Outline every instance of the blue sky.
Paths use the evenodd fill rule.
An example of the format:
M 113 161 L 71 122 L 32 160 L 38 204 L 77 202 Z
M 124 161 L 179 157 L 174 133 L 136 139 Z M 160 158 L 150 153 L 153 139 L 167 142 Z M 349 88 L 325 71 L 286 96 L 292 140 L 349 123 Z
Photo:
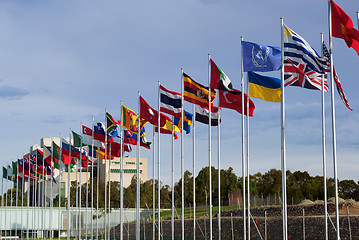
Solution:
M 91 125 L 93 115 L 97 121 L 104 121 L 105 107 L 117 120 L 120 115 L 120 101 L 137 112 L 138 90 L 149 104 L 157 108 L 157 85 L 159 80 L 168 89 L 180 92 L 181 80 L 181 68 L 195 80 L 208 86 L 208 53 L 231 80 L 235 88 L 240 89 L 241 63 L 241 51 L 240 38 L 266 45 L 280 46 L 280 17 L 284 17 L 284 23 L 304 38 L 319 52 L 320 48 L 320 33 L 324 32 L 325 39 L 328 44 L 328 1 L 287 1 L 283 0 L 233 1 L 202 0 L 166 1 L 92 1 L 18 1 L 0 1 L 0 74 L 1 164 L 6 165 L 28 151 L 31 145 L 40 143 L 42 137 L 68 136 L 70 128 L 80 133 L 80 124 Z M 307 171 L 312 175 L 322 175 L 321 116 L 321 92 L 291 87 L 286 87 L 286 122 L 287 166 L 290 171 Z M 346 109 L 335 89 L 338 169 L 338 179 L 353 179 L 358 181 L 359 137 L 358 122 L 359 100 L 358 96 L 359 56 L 340 39 L 334 39 L 334 63 L 353 112 Z M 264 172 L 274 168 L 280 169 L 280 104 L 253 99 L 256 106 L 254 117 L 250 119 L 250 173 Z M 221 141 L 221 168 L 233 167 L 237 175 L 241 175 L 241 115 L 225 108 L 222 112 Z M 208 127 L 198 123 L 196 132 L 197 172 L 208 163 Z M 166 184 L 170 184 L 170 137 L 163 135 L 161 139 L 161 177 Z M 331 134 L 330 95 L 325 94 L 328 176 L 333 177 Z M 351 18 L 357 27 L 356 13 L 359 9 L 358 0 L 336 1 Z M 185 169 L 192 171 L 192 134 L 185 137 Z M 217 128 L 212 128 L 213 164 L 217 168 Z M 176 140 L 176 181 L 180 176 L 180 141 Z M 149 164 L 148 174 L 152 177 L 152 151 L 141 148 L 141 156 L 148 157 Z M 147 125 L 147 139 L 152 140 L 152 126 Z M 273 72 L 267 75 L 279 77 L 279 72 Z M 186 102 L 185 108 L 191 110 L 192 106 Z

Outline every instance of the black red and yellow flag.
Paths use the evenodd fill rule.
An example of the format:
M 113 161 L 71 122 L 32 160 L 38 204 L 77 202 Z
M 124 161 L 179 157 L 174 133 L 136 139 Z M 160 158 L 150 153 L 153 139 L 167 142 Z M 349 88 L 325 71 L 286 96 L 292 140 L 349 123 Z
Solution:
M 194 81 L 191 77 L 184 73 L 183 72 L 184 88 L 184 100 L 199 105 L 203 107 L 208 107 L 209 103 L 208 96 L 209 92 L 209 88 L 202 85 Z M 216 93 L 214 89 L 211 89 L 211 101 L 213 101 L 216 96 Z

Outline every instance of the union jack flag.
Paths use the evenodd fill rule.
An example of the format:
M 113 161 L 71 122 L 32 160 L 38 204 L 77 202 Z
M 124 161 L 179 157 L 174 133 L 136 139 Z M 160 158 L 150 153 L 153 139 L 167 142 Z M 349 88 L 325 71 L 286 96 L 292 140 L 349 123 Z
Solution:
M 334 74 L 334 78 L 336 85 L 337 90 L 343 102 L 346 106 L 346 107 L 351 110 L 353 109 L 349 107 L 348 101 L 345 95 L 338 77 L 336 73 L 334 66 L 333 68 Z M 323 56 L 326 60 L 327 61 L 327 65 L 325 71 L 326 72 L 330 72 L 330 55 L 328 50 L 324 42 L 323 43 Z
M 322 90 L 322 80 L 323 74 L 317 72 L 313 70 L 306 64 L 302 62 L 298 62 L 288 59 L 284 60 L 284 82 L 285 86 L 297 86 L 310 89 L 317 90 Z M 327 77 L 324 73 L 324 91 L 328 92 Z

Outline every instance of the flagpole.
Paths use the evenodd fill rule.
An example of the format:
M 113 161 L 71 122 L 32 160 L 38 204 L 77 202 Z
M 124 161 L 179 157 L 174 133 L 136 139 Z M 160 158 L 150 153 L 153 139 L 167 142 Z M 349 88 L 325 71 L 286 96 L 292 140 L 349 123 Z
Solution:
M 105 197 L 104 204 L 104 239 L 106 240 L 107 238 L 106 224 L 107 224 L 107 188 L 107 167 L 106 163 L 107 159 L 107 118 L 106 114 L 107 110 L 105 108 L 105 149 L 104 166 L 105 170 L 104 168 L 105 186 L 104 184 L 105 190 L 105 194 L 104 199 Z
M 79 164 L 77 163 L 81 160 L 76 161 L 75 159 L 76 163 L 76 186 L 75 195 L 76 193 L 75 202 L 75 239 L 77 239 L 79 232 L 79 228 L 78 213 L 78 209 L 79 201 L 78 203 L 79 198 L 78 191 L 78 168 Z M 71 137 L 70 139 L 70 148 L 72 148 Z
M 358 27 L 359 29 L 359 11 L 355 12 L 357 13 L 357 17 Z
M 100 168 L 100 157 L 99 153 L 100 149 L 98 149 L 97 167 L 97 183 L 96 200 L 96 240 L 98 240 L 99 230 L 98 222 L 99 220 L 99 186 L 100 182 L 99 180 L 100 174 L 99 176 Z M 93 125 L 93 132 L 92 130 L 93 135 L 92 136 L 94 142 L 94 123 Z
M 333 54 L 332 29 L 331 12 L 331 5 L 330 0 L 328 1 L 329 17 L 329 44 L 330 60 L 330 64 L 331 92 L 331 104 L 332 126 L 332 130 L 333 152 L 333 163 L 334 173 L 335 195 L 335 199 L 336 221 L 336 236 L 337 240 L 341 239 L 340 238 L 339 212 L 338 195 L 338 186 L 337 167 L 337 163 L 336 142 L 336 134 L 335 113 L 335 109 L 334 88 L 334 68 L 333 61 L 334 63 Z
M 24 166 L 24 162 L 22 157 L 23 164 L 22 162 L 22 175 L 23 177 L 21 183 L 21 187 L 22 193 L 21 198 L 22 196 L 21 201 L 21 226 L 20 237 L 22 237 L 24 225 L 24 220 L 23 222 L 24 215 L 23 217 L 24 213 L 23 209 L 24 205 L 23 199 L 24 197 L 24 189 L 25 181 Z M 0 236 L 2 236 L 1 232 L 0 231 Z
M 193 147 L 193 239 L 195 240 L 196 236 L 196 185 L 195 178 L 196 170 L 195 166 L 196 166 L 195 162 L 196 158 L 195 151 L 195 125 L 196 119 L 195 106 L 196 105 L 192 104 L 193 108 Z M 173 186 L 174 184 L 174 178 L 173 180 Z M 172 191 L 174 192 L 174 188 Z
M 152 235 L 154 240 L 155 238 L 156 233 L 155 224 L 155 149 L 154 144 L 152 149 L 153 157 L 152 155 L 153 159 L 153 185 L 152 187 L 153 197 L 152 216 Z M 155 126 L 153 126 L 153 145 L 155 142 Z
M 210 218 L 209 225 L 210 235 L 209 240 L 212 240 L 213 236 L 212 237 L 213 232 L 213 228 L 212 217 L 213 219 L 212 212 L 213 205 L 212 200 L 212 171 L 211 166 L 212 168 L 211 148 L 211 89 L 209 86 L 208 102 L 209 100 L 209 127 L 208 131 L 209 135 L 208 144 L 209 149 L 208 153 L 209 159 L 209 197 L 210 205 L 209 212 Z M 212 55 L 208 54 L 208 84 L 210 87 L 210 62 L 211 56 Z M 183 115 L 182 114 L 182 118 L 183 120 Z M 182 127 L 183 125 L 183 121 L 182 122 Z M 182 134 L 183 136 L 183 132 L 182 130 Z
M 160 209 L 161 211 L 160 198 L 160 192 L 161 188 L 160 175 L 160 159 L 161 161 L 160 154 L 160 92 L 160 81 L 158 81 L 158 119 L 157 123 L 158 127 L 158 239 L 161 239 L 161 214 Z
M 221 156 L 220 151 L 221 147 L 220 140 L 220 128 L 221 122 L 220 107 L 219 109 L 220 103 L 219 97 L 218 100 L 218 111 L 219 115 L 218 124 L 218 131 L 217 135 L 218 139 L 218 218 L 218 239 L 221 240 L 221 175 L 220 177 L 221 169 Z
M 31 175 L 30 162 L 28 158 L 28 170 L 29 168 L 28 177 L 29 175 L 28 180 L 28 187 L 27 196 L 28 194 L 27 201 L 27 231 L 26 236 L 27 240 L 29 240 L 29 229 L 30 225 L 29 227 L 30 218 L 29 220 L 30 216 L 30 189 L 31 177 L 30 177 Z M 30 158 L 30 155 L 29 156 Z
M 181 186 L 181 234 L 182 240 L 184 240 L 185 236 L 184 235 L 184 142 L 184 138 L 183 131 L 181 131 L 181 177 L 182 181 Z M 183 103 L 184 105 L 183 96 L 184 91 L 183 74 L 183 70 L 181 67 L 181 97 L 181 126 L 183 126 Z
M 244 131 L 245 133 L 244 122 L 244 82 L 243 63 L 243 49 L 241 52 L 241 60 L 242 58 L 241 65 L 241 87 L 242 95 L 241 93 L 242 101 L 242 190 L 243 210 L 243 239 L 246 240 L 246 205 L 245 178 L 245 138 Z M 241 36 L 241 46 L 243 41 L 243 36 Z
M 109 174 L 108 172 L 109 177 L 108 177 L 109 182 L 108 187 L 109 188 L 108 193 L 108 239 L 110 239 L 110 216 L 111 206 L 110 201 L 111 191 L 110 186 L 111 188 L 111 164 L 110 166 L 111 162 L 111 157 L 112 151 L 111 146 L 111 142 L 110 142 L 109 159 L 108 164 L 108 168 Z
M 8 170 L 6 166 L 7 171 L 6 186 L 5 185 L 6 191 L 5 206 L 6 206 L 5 209 L 5 219 L 7 219 L 8 201 L 7 203 L 8 193 L 7 195 L 8 189 Z M 5 223 L 5 236 L 7 236 L 6 225 L 6 220 Z
M 58 213 L 58 240 L 60 240 L 61 226 L 61 207 L 61 190 L 62 166 L 61 161 L 62 163 L 62 134 L 60 133 L 60 150 L 58 162 L 59 166 L 59 179 L 58 194 L 59 198 Z
M 51 158 L 50 162 L 51 170 L 50 194 L 50 208 L 49 221 L 50 233 L 50 237 L 52 240 L 54 236 L 53 233 L 52 225 L 53 219 L 53 185 L 54 173 L 53 175 L 54 170 L 53 165 L 53 146 L 52 142 L 53 140 L 51 137 Z
M 1 212 L 3 215 L 4 207 L 4 202 L 3 204 L 4 196 L 4 192 L 3 181 L 3 177 L 4 173 L 3 172 L 1 179 L 1 191 L 2 195 L 1 200 Z M 0 225 L 2 228 L 2 214 L 0 217 Z M 3 234 L 2 233 L 3 231 L 1 227 L 0 232 L 0 236 L 1 238 Z
M 86 172 L 86 201 L 85 206 L 86 210 L 85 217 L 85 239 L 87 240 L 88 236 L 88 201 L 89 201 L 88 197 L 89 191 L 88 192 L 89 184 L 89 160 L 90 154 L 88 153 L 87 163 Z M 81 137 L 82 135 L 81 142 L 81 146 L 83 142 L 83 135 L 82 126 L 82 122 L 81 124 Z M 93 151 L 91 154 L 92 157 Z M 92 164 L 92 160 L 91 158 L 91 162 Z M 92 219 L 92 214 L 91 217 Z M 82 149 L 81 150 L 82 152 Z M 92 148 L 91 150 L 92 151 Z
M 34 177 L 35 175 L 33 182 L 34 186 L 33 201 L 33 213 L 32 218 L 33 216 L 33 222 L 32 227 L 33 225 L 33 230 L 37 229 L 36 228 L 35 221 L 35 213 L 37 209 L 36 210 L 36 206 L 37 198 L 36 200 L 37 188 L 37 180 L 38 182 L 36 164 L 37 158 L 34 164 L 33 163 L 34 173 Z M 37 239 L 38 238 L 37 231 L 36 234 L 35 238 Z
M 285 105 L 284 84 L 284 51 L 282 50 L 281 54 L 282 54 L 281 78 L 281 90 L 282 94 L 281 101 L 281 157 L 282 179 L 282 206 L 283 228 L 283 240 L 287 240 L 288 238 L 287 221 L 287 206 L 286 173 L 286 158 L 285 137 Z M 282 17 L 280 18 L 281 22 L 281 49 L 285 49 L 284 48 L 284 40 L 283 23 L 283 19 Z
M 172 176 L 172 187 L 171 192 L 172 190 L 171 203 L 171 239 L 174 240 L 175 235 L 174 222 L 174 212 L 175 208 L 174 203 L 174 133 L 175 135 L 174 126 L 174 117 L 172 116 L 172 136 L 171 142 L 172 160 L 171 172 Z
M 68 217 L 67 222 L 67 240 L 71 239 L 70 238 L 70 229 L 71 225 L 70 206 L 70 187 L 71 183 L 70 174 L 71 168 L 70 170 L 71 160 L 71 128 L 69 129 L 70 137 L 69 155 L 68 170 L 68 184 L 67 188 L 68 192 L 67 197 Z
M 96 159 L 97 155 L 96 151 L 94 151 L 94 145 L 93 130 L 92 132 L 92 140 L 91 151 L 92 159 L 91 157 L 92 162 L 91 169 L 91 240 L 93 240 L 94 224 L 93 219 L 94 213 L 93 215 L 94 203 L 94 192 L 93 194 L 94 186 L 94 163 Z M 92 129 L 94 125 L 94 116 L 92 116 Z M 83 134 L 83 129 L 82 132 Z M 95 157 L 94 155 L 95 152 Z
M 138 119 L 138 126 L 137 145 L 137 150 L 136 154 L 137 160 L 136 169 L 137 167 L 136 176 L 136 222 L 136 240 L 140 240 L 140 134 L 141 130 L 140 117 L 140 92 L 138 92 L 138 108 L 139 112 Z
M 120 240 L 123 240 L 123 222 L 124 218 L 123 199 L 123 174 L 124 166 L 123 162 L 124 158 L 123 156 L 124 148 L 124 143 L 123 124 L 123 106 L 122 101 L 120 102 L 121 106 L 120 118 L 121 120 L 120 132 L 121 140 L 121 150 L 120 169 L 121 167 L 120 174 Z
M 325 239 L 328 240 L 328 228 L 327 209 L 327 181 L 326 154 L 326 145 L 325 138 L 326 140 L 325 131 L 325 107 L 324 88 L 324 83 L 325 79 L 324 78 L 324 74 L 322 74 L 322 79 L 321 77 L 322 83 L 321 95 L 322 101 L 322 142 L 323 162 L 323 170 L 324 190 L 324 210 L 325 230 Z M 324 44 L 323 31 L 321 34 L 322 55 L 324 55 L 323 44 Z
M 16 193 L 15 200 L 16 198 L 15 206 L 17 212 L 18 206 L 18 168 L 16 168 Z M 16 237 L 18 232 L 17 225 L 17 221 L 18 217 L 16 213 L 16 215 L 15 222 L 16 220 L 15 229 L 15 235 Z M 17 167 L 17 162 L 16 165 Z
M 42 196 L 43 201 L 43 205 L 44 205 L 42 209 L 42 217 L 43 221 L 42 228 L 43 228 L 42 235 L 43 235 L 42 238 L 45 239 L 45 221 L 46 203 L 46 189 L 47 173 L 47 169 L 45 169 L 44 155 L 42 160 L 43 164 L 43 182 L 42 187 L 43 185 L 43 193 L 42 191 L 43 198 Z
M 248 228 L 247 226 L 248 232 L 248 240 L 252 239 L 251 238 L 250 233 L 250 222 L 251 218 L 250 207 L 250 176 L 249 157 L 249 152 L 250 148 L 249 143 L 249 89 L 248 72 L 247 74 L 247 94 L 246 109 L 247 113 L 246 117 L 247 129 L 247 137 L 246 141 L 247 143 L 247 152 L 246 150 L 247 158 L 247 216 L 248 216 L 247 220 Z M 244 114 L 244 109 L 243 112 Z
M 79 240 L 80 240 L 82 235 L 81 234 L 81 227 L 82 229 L 81 222 L 81 214 L 82 194 L 82 186 L 81 188 L 82 182 L 82 149 L 82 139 L 81 137 L 80 148 L 80 164 L 79 181 L 79 201 L 78 218 L 79 234 L 78 233 Z M 80 123 L 81 125 L 83 124 L 81 123 Z M 87 180 L 86 181 L 87 183 Z

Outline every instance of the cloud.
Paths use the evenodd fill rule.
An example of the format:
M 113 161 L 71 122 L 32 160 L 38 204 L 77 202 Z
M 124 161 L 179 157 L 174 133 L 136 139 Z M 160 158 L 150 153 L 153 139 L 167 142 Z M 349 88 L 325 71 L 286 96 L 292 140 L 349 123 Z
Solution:
M 3 98 L 12 100 L 16 99 L 20 99 L 29 94 L 29 91 L 20 88 L 4 85 L 6 86 L 0 86 L 0 98 Z M 0 82 L 2 81 L 0 78 Z

